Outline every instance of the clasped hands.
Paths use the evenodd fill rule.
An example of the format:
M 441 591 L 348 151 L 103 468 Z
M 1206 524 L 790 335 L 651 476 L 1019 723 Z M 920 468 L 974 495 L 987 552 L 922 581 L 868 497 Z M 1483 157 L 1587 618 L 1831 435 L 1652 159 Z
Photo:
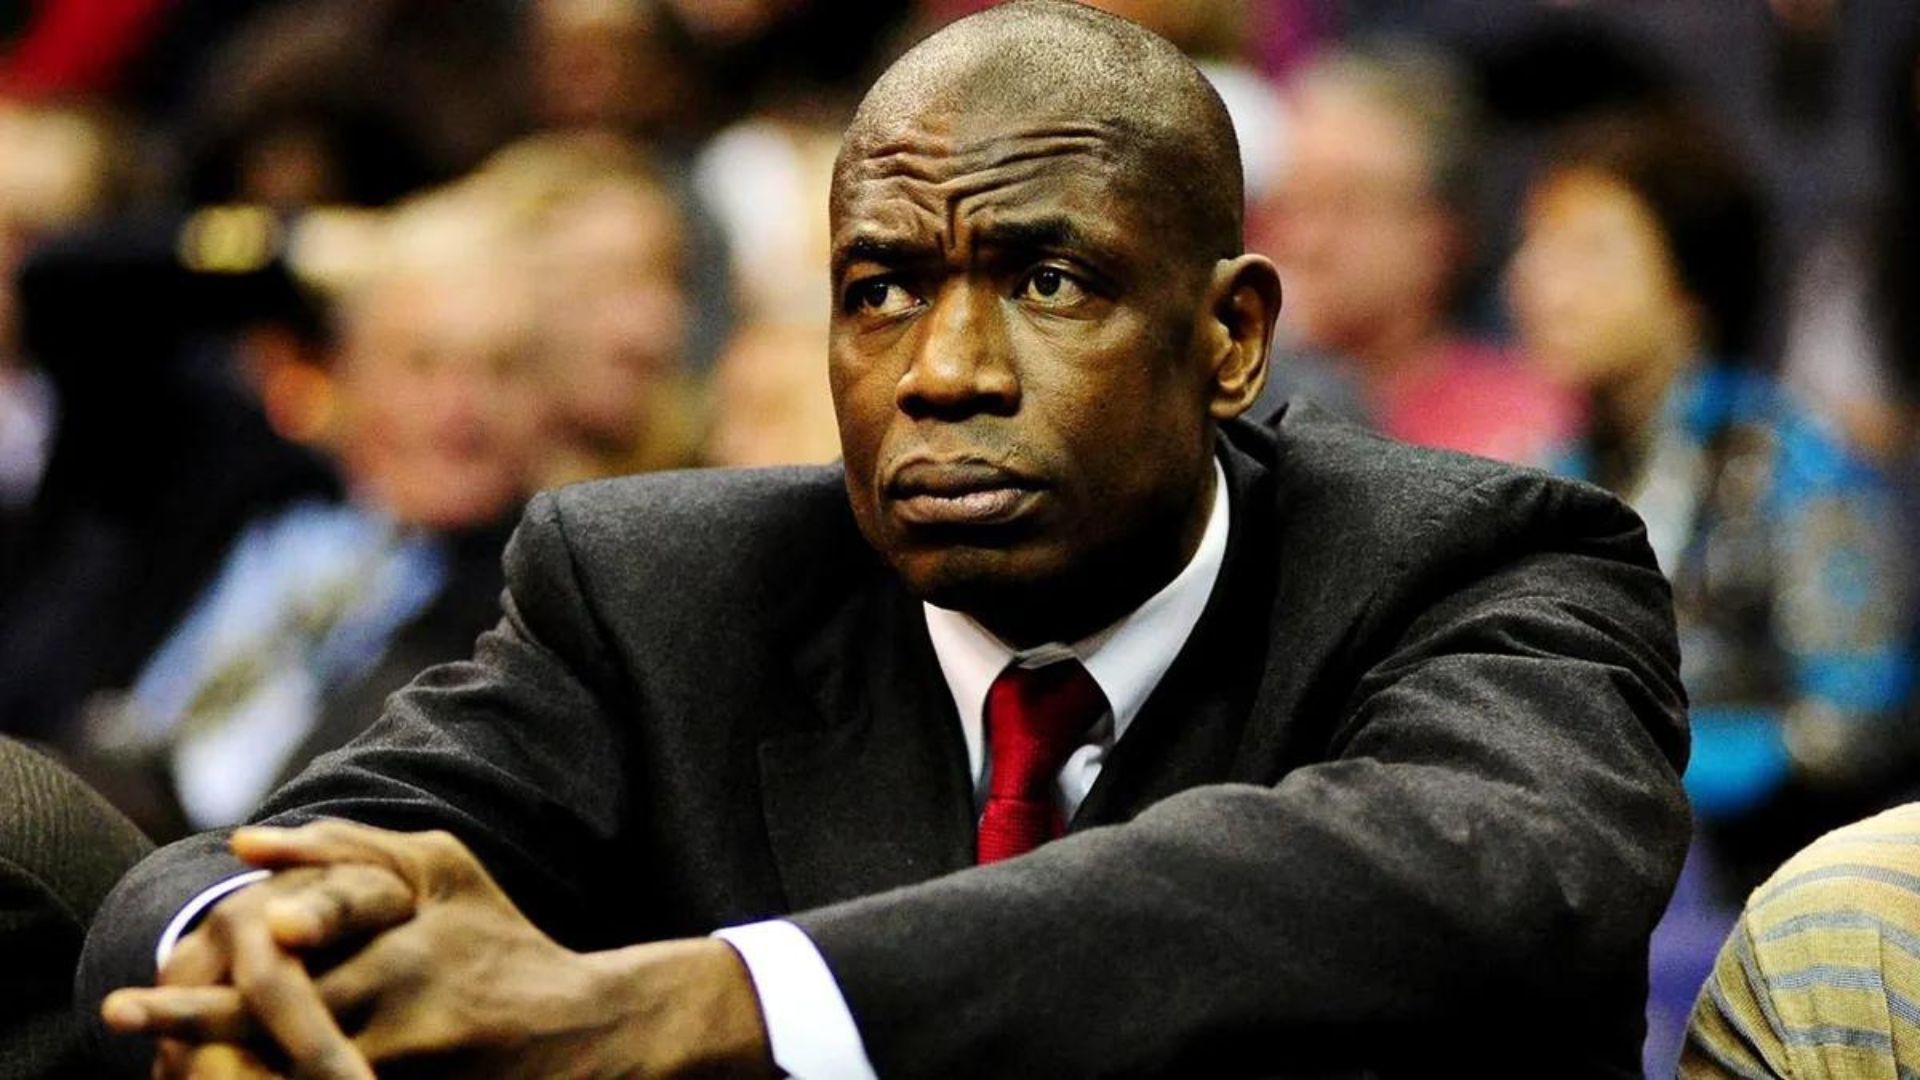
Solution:
M 111 1030 L 159 1037 L 155 1077 L 258 1077 L 284 1073 L 316 1080 L 369 1080 L 375 1064 L 402 1060 L 438 1063 L 460 1076 L 774 1075 L 758 1004 L 744 966 L 725 942 L 703 938 L 647 944 L 596 953 L 574 953 L 550 939 L 523 916 L 464 845 L 446 833 L 396 833 L 335 820 L 292 829 L 248 828 L 235 831 L 231 848 L 241 858 L 274 874 L 225 898 L 172 950 L 154 987 L 117 990 L 104 1001 L 101 1012 Z

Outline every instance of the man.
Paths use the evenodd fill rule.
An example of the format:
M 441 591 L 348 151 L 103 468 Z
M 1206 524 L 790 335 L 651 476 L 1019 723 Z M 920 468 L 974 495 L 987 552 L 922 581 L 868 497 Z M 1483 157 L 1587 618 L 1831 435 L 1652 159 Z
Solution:
M 246 1064 L 276 1046 L 305 1076 L 368 1076 L 366 1063 L 429 1056 L 466 1074 L 1315 1075 L 1351 1070 L 1533 1067 L 1551 1046 L 1554 1074 L 1634 1072 L 1648 930 L 1671 887 L 1686 833 L 1682 704 L 1665 587 L 1632 517 L 1599 491 L 1289 416 L 1275 431 L 1231 420 L 1259 394 L 1280 288 L 1270 262 L 1241 252 L 1238 156 L 1224 110 L 1193 67 L 1133 24 L 1053 0 L 1017 3 L 957 23 L 916 48 L 878 83 L 845 138 L 831 205 L 836 291 L 829 361 L 845 466 L 618 480 L 537 499 L 507 556 L 506 618 L 470 662 L 431 670 L 394 700 L 378 728 L 279 792 L 231 850 L 276 873 L 240 887 L 226 836 L 206 836 L 158 854 L 122 885 L 90 943 L 83 994 L 152 980 L 155 940 L 193 926 L 164 952 L 157 989 L 121 990 L 103 1011 L 116 1030 L 164 1035 L 161 1071 Z

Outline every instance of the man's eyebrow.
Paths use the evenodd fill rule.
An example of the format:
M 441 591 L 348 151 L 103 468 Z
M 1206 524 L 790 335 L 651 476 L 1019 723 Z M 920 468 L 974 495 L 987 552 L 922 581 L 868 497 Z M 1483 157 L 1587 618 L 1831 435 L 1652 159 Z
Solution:
M 983 224 L 975 230 L 977 242 L 984 246 L 1031 250 L 1051 250 L 1096 248 L 1084 229 L 1065 215 L 1033 218 L 995 220 Z
M 897 266 L 928 258 L 930 253 L 925 245 L 904 238 L 867 234 L 853 236 L 833 252 L 830 270 L 836 279 L 853 263 L 870 262 L 888 266 Z
M 1064 214 L 1032 217 L 1009 217 L 984 221 L 974 230 L 974 243 L 980 247 L 1022 252 L 1080 253 L 1096 261 L 1109 252 L 1085 227 Z M 864 261 L 894 268 L 926 263 L 939 257 L 937 251 L 924 242 L 904 237 L 872 233 L 859 233 L 848 239 L 832 253 L 830 271 L 837 281 L 852 264 Z

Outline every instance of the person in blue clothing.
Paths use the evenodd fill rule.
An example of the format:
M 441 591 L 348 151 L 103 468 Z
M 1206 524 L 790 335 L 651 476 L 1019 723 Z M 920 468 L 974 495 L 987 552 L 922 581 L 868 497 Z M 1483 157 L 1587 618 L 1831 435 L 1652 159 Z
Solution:
M 1521 245 L 1507 280 L 1517 326 L 1533 357 L 1589 395 L 1592 425 L 1585 443 L 1567 450 L 1563 468 L 1622 493 L 1646 519 L 1657 554 L 1675 589 L 1696 743 L 1687 786 L 1707 833 L 1731 833 L 1742 819 L 1765 813 L 1769 836 L 1726 840 L 1723 863 L 1741 892 L 1828 825 L 1805 820 L 1798 836 L 1781 836 L 1766 813 L 1777 800 L 1806 802 L 1881 787 L 1895 768 L 1912 767 L 1902 720 L 1915 678 L 1906 619 L 1911 578 L 1891 479 L 1749 359 L 1761 291 L 1764 215 L 1751 183 L 1713 130 L 1686 116 L 1662 114 L 1603 119 L 1566 135 L 1528 190 Z
M 1909 620 L 1912 578 L 1899 503 L 1891 478 L 1752 360 L 1764 262 L 1764 212 L 1751 183 L 1715 130 L 1688 116 L 1643 114 L 1594 120 L 1564 135 L 1528 188 L 1520 247 L 1508 272 L 1507 293 L 1527 353 L 1588 396 L 1591 426 L 1583 443 L 1566 448 L 1562 468 L 1622 494 L 1645 518 L 1656 554 L 1674 588 L 1685 684 L 1692 702 L 1693 753 L 1684 779 L 1696 813 L 1697 840 L 1675 903 L 1655 940 L 1652 1030 L 1659 1036 L 1663 999 L 1675 1010 L 1674 1036 L 1738 905 L 1784 858 L 1823 832 L 1901 799 L 1920 775 L 1908 708 L 1916 675 Z
M 1618 491 L 1643 515 L 1679 607 L 1682 673 L 1693 702 L 1693 760 L 1685 780 L 1725 898 L 1735 903 L 1791 851 L 1893 794 L 1916 770 L 1904 722 L 1915 674 L 1907 623 L 1907 549 L 1891 479 L 1751 360 L 1764 261 L 1764 212 L 1735 156 L 1703 122 L 1671 114 L 1605 118 L 1567 135 L 1528 190 L 1521 248 L 1506 279 L 1515 319 L 1531 355 L 1589 395 L 1593 419 L 1588 439 L 1565 454 L 1565 469 Z

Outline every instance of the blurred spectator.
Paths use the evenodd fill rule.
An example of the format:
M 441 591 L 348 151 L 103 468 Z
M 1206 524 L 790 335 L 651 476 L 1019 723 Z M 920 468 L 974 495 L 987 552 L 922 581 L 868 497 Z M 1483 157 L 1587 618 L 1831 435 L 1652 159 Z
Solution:
M 339 464 L 350 499 L 344 502 L 304 500 L 257 518 L 242 532 L 217 575 L 115 703 L 92 712 L 83 768 L 157 837 L 237 821 L 283 776 L 356 733 L 377 715 L 379 701 L 427 665 L 468 655 L 475 637 L 497 619 L 500 547 L 529 485 L 545 418 L 533 345 L 534 299 L 504 220 L 481 191 L 463 187 L 406 205 L 386 228 L 367 272 L 344 299 L 328 448 Z
M 1332 54 L 1314 63 L 1291 84 L 1288 160 L 1272 199 L 1260 210 L 1265 225 L 1257 239 L 1277 259 L 1287 295 L 1282 314 L 1284 355 L 1268 393 L 1272 401 L 1295 395 L 1313 398 L 1397 438 L 1527 463 L 1548 461 L 1571 440 L 1580 420 L 1577 400 L 1504 349 L 1463 338 L 1448 323 L 1455 288 L 1471 260 L 1475 147 L 1472 97 L 1460 74 L 1438 55 L 1403 49 Z
M 714 376 L 714 421 L 708 444 L 707 463 L 719 466 L 755 466 L 826 463 L 840 456 L 839 434 L 827 379 L 827 330 L 823 321 L 806 322 L 754 324 L 741 329 L 723 354 Z
M 1694 119 L 1666 112 L 1596 120 L 1566 135 L 1532 184 L 1524 210 L 1524 239 L 1510 270 L 1510 298 L 1529 354 L 1590 396 L 1592 437 L 1564 467 L 1619 491 L 1645 518 L 1650 541 L 1674 588 L 1684 682 L 1692 702 L 1693 752 L 1685 780 L 1700 826 L 1687 874 L 1654 942 L 1651 1069 L 1670 1068 L 1684 1015 L 1741 898 L 1791 852 L 1821 832 L 1887 801 L 1915 758 L 1906 711 L 1915 673 L 1908 632 L 1911 567 L 1891 485 L 1832 429 L 1750 361 L 1764 256 L 1762 208 L 1747 175 L 1717 132 Z
M 602 476 L 691 465 L 697 457 L 702 421 L 687 357 L 694 302 L 689 293 L 685 227 L 680 206 L 634 146 L 610 134 L 580 134 L 529 137 L 496 155 L 469 184 L 484 189 L 514 216 L 528 256 L 538 315 L 542 381 L 554 404 L 545 460 L 536 467 L 536 485 L 544 487 Z
M 1539 362 L 1585 389 L 1592 403 L 1593 435 L 1570 467 L 1624 493 L 1646 518 L 1654 547 L 1675 586 L 1686 678 L 1693 701 L 1695 752 L 1688 785 L 1701 817 L 1714 826 L 1742 891 L 1833 821 L 1811 812 L 1812 791 L 1854 788 L 1912 760 L 1900 719 L 1914 675 L 1904 626 L 1910 589 L 1908 561 L 1887 479 L 1749 359 L 1764 256 L 1762 209 L 1745 172 L 1713 130 L 1687 117 L 1659 114 L 1596 122 L 1567 137 L 1531 189 L 1525 212 L 1525 239 L 1511 269 L 1510 290 L 1520 330 Z M 1794 826 L 1736 838 L 1727 830 L 1783 799 L 1794 807 Z
M 18 280 L 21 345 L 55 390 L 57 419 L 46 470 L 26 520 L 15 571 L 0 592 L 0 729 L 61 742 L 68 738 L 84 701 L 97 690 L 124 684 L 210 577 L 241 525 L 264 510 L 335 487 L 330 473 L 315 456 L 275 433 L 248 378 L 252 342 L 295 356 L 316 349 L 317 323 L 278 252 L 281 232 L 269 214 L 220 210 L 192 216 L 126 220 L 88 226 L 38 243 L 22 266 Z

